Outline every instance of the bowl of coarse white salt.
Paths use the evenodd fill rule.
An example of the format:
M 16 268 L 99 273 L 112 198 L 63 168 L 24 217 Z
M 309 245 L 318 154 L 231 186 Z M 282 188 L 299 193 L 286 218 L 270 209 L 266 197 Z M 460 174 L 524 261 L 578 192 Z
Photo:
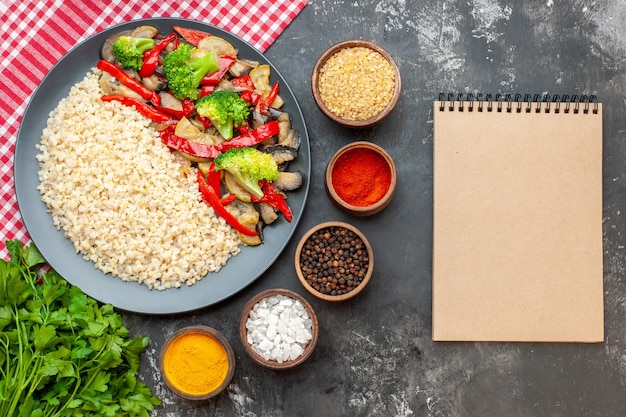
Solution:
M 316 314 L 310 304 L 299 294 L 290 290 L 278 288 L 266 290 L 254 296 L 246 305 L 242 311 L 239 332 L 241 340 L 248 354 L 255 362 L 266 367 L 278 370 L 291 368 L 304 362 L 312 353 L 316 345 L 318 337 L 318 322 Z

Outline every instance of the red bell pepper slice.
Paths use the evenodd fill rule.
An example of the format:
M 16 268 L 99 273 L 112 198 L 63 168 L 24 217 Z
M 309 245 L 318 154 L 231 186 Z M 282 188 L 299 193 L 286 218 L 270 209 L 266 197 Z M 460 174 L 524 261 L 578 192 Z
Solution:
M 266 203 L 280 211 L 288 222 L 292 222 L 293 216 L 291 210 L 288 205 L 285 199 L 281 194 L 277 192 L 273 184 L 265 180 L 261 180 L 259 183 L 264 194 L 262 198 L 257 198 L 252 194 L 252 201 L 259 203 Z
M 234 86 L 246 89 L 247 90 L 254 90 L 255 87 L 253 82 L 250 76 L 248 75 L 244 75 L 242 76 L 236 77 L 231 80 L 231 82 Z
M 218 145 L 204 144 L 197 142 L 188 140 L 174 134 L 174 125 L 160 131 L 161 140 L 163 144 L 171 149 L 179 150 L 191 155 L 203 158 L 216 158 L 220 153 L 229 149 L 253 146 L 279 133 L 278 121 L 274 120 L 263 125 L 245 134 L 240 135 L 230 140 L 225 141 Z
M 220 146 L 221 151 L 225 151 L 232 148 L 238 148 L 242 147 L 253 146 L 279 133 L 279 125 L 277 120 L 273 120 L 245 134 L 242 134 L 227 141 L 221 143 Z
M 148 89 L 142 84 L 131 77 L 118 66 L 106 60 L 99 60 L 97 64 L 97 68 L 108 73 L 115 78 L 121 83 L 140 95 L 143 99 L 148 100 L 156 104 L 160 103 L 160 98 L 157 93 Z
M 237 231 L 248 236 L 257 236 L 258 234 L 255 230 L 251 230 L 242 225 L 231 213 L 227 211 L 225 207 L 221 204 L 219 196 L 217 192 L 207 181 L 199 169 L 197 174 L 199 187 L 203 201 L 208 205 L 213 208 L 218 215 L 225 219 L 227 223 L 233 227 Z M 211 171 L 209 171 L 209 175 L 211 175 Z
M 229 194 L 229 195 L 220 199 L 220 203 L 224 206 L 225 206 L 231 203 L 236 199 L 236 195 L 234 194 Z
M 209 33 L 192 29 L 180 27 L 181 26 L 173 26 L 173 29 L 183 38 L 189 43 L 197 47 L 198 42 L 207 37 L 213 36 Z
M 160 54 L 167 46 L 171 42 L 177 39 L 176 33 L 172 33 L 163 39 L 151 49 L 145 52 L 143 58 L 143 63 L 139 73 L 140 77 L 148 77 L 152 75 L 156 70 L 159 64 Z
M 202 124 L 205 128 L 212 126 L 212 123 L 209 118 L 200 115 L 196 115 L 197 118 Z
M 214 92 L 215 88 L 215 85 L 202 85 L 200 90 L 199 97 L 200 98 L 210 94 Z
M 164 107 L 159 104 L 153 103 L 154 107 L 159 111 L 165 114 L 167 114 L 178 120 L 182 119 L 184 117 L 188 117 L 192 114 L 195 109 L 195 106 L 193 101 L 189 99 L 183 99 L 182 102 L 182 109 L 180 110 L 173 109 L 168 107 Z
M 245 90 L 240 93 L 240 96 L 245 102 L 255 106 L 257 105 L 262 96 L 258 93 L 252 90 Z
M 130 97 L 111 95 L 103 95 L 100 100 L 107 102 L 117 101 L 126 106 L 133 107 L 141 114 L 145 117 L 157 123 L 164 124 L 175 121 L 172 117 L 156 109 L 156 108 L 140 99 L 134 97 Z
M 212 187 L 217 193 L 221 190 L 221 176 L 220 172 L 216 171 L 215 168 L 215 163 L 211 162 L 207 171 L 207 177 L 208 185 Z
M 275 82 L 272 88 L 266 97 L 264 97 L 258 102 L 259 110 L 262 114 L 269 114 L 269 108 L 276 98 L 278 94 L 279 86 L 278 82 Z
M 178 150 L 197 157 L 206 158 L 216 158 L 220 153 L 220 149 L 216 145 L 204 144 L 197 142 L 188 140 L 174 134 L 174 126 L 169 126 L 169 127 L 160 131 L 161 142 L 170 149 Z
M 242 90 L 240 93 L 240 97 L 245 101 L 255 107 L 261 98 L 261 95 L 255 91 L 255 87 L 253 81 L 249 75 L 244 75 L 232 79 L 231 81 L 232 85 Z
M 213 73 L 208 74 L 201 80 L 200 85 L 203 86 L 207 85 L 212 86 L 217 85 L 224 75 L 236 60 L 236 57 L 232 56 L 225 55 L 221 55 L 219 58 L 219 70 Z

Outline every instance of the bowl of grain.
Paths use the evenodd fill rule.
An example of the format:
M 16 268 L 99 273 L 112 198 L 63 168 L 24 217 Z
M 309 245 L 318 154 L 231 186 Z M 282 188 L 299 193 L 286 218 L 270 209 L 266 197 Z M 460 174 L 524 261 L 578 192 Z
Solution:
M 178 330 L 168 337 L 161 350 L 159 358 L 160 371 L 165 383 L 174 393 L 183 398 L 191 400 L 205 400 L 216 396 L 226 389 L 233 377 L 235 368 L 235 359 L 234 352 L 226 337 L 214 328 L 203 325 L 191 325 Z
M 371 279 L 374 268 L 374 257 L 371 245 L 365 235 L 357 228 L 349 223 L 338 221 L 330 221 L 321 223 L 311 228 L 303 235 L 296 248 L 294 260 L 296 272 L 299 280 L 307 291 L 320 299 L 328 301 L 343 301 L 354 297 L 363 291 Z
M 395 164 L 389 153 L 381 146 L 365 141 L 356 141 L 341 147 L 333 156 L 327 164 L 325 175 L 325 188 L 330 200 L 341 210 L 354 216 L 361 217 L 369 216 L 378 213 L 388 206 L 394 196 L 397 182 L 397 174 Z
M 287 289 L 277 288 L 263 291 L 257 294 L 249 300 L 242 310 L 239 331 L 240 338 L 248 355 L 258 364 L 276 370 L 283 370 L 292 368 L 304 362 L 314 351 L 318 338 L 319 326 L 316 313 L 308 301 L 302 295 Z
M 328 117 L 341 125 L 358 128 L 371 126 L 386 117 L 395 107 L 399 99 L 401 91 L 401 80 L 399 68 L 390 54 L 380 46 L 372 42 L 364 40 L 346 40 L 333 45 L 322 54 L 314 65 L 311 82 L 313 97 L 320 110 Z

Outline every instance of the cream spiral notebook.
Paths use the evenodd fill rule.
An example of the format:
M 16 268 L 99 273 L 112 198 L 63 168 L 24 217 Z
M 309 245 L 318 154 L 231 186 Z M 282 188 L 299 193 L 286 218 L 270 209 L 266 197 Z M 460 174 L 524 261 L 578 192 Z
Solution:
M 602 214 L 602 105 L 593 97 L 486 96 L 474 98 L 470 96 L 442 96 L 434 102 L 433 189 L 433 277 L 432 311 L 433 341 L 603 342 L 604 337 Z

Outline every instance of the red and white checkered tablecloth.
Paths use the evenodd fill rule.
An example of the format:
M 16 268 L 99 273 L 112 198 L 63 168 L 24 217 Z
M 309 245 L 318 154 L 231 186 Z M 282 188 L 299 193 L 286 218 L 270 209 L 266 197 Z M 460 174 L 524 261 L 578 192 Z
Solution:
M 46 1 L 32 0 L 0 0 L 0 18 L 2 39 L 0 43 L 0 142 L 0 256 L 6 260 L 8 256 L 4 243 L 8 240 L 18 239 L 27 244 L 30 239 L 19 214 L 13 183 L 13 154 L 19 125 L 31 95 L 52 66 L 74 46 L 81 41 L 112 25 L 135 19 L 157 17 L 174 17 L 197 20 L 220 27 L 245 40 L 263 53 L 307 4 L 309 0 L 225 0 L 141 1 L 117 0 L 103 1 L 75 0 L 70 2 L 61 0 Z M 25 47 L 28 43 L 37 41 L 38 48 Z

